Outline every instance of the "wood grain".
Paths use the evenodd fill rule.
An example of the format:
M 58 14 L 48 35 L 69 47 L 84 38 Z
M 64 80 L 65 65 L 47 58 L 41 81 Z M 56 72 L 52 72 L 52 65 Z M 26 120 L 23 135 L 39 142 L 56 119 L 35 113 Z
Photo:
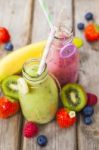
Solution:
M 11 34 L 11 38 L 14 45 L 15 49 L 24 45 L 26 45 L 29 39 L 30 28 L 31 24 L 30 25 L 31 18 L 32 0 L 23 0 L 19 1 L 9 0 L 0 0 L 0 26 L 2 26 L 7 27 Z M 19 150 L 21 137 L 21 128 L 22 118 L 20 113 L 8 119 L 2 120 L 0 120 L 0 150 Z
M 93 12 L 95 16 L 96 22 L 99 23 L 99 12 L 98 14 L 99 6 L 99 0 L 71 0 L 64 0 L 60 1 L 60 0 L 55 1 L 51 0 L 45 0 L 53 17 L 52 17 L 54 24 L 57 20 L 57 16 L 62 7 L 66 6 L 66 22 L 67 26 L 75 26 L 75 32 L 76 36 L 81 36 L 84 40 L 84 47 L 80 50 L 81 58 L 80 72 L 79 83 L 85 87 L 86 91 L 94 93 L 99 97 L 99 60 L 98 62 L 99 56 L 99 52 L 94 50 L 91 45 L 86 42 L 82 33 L 78 31 L 76 27 L 78 22 L 84 22 L 86 25 L 87 23 L 84 18 L 84 14 L 89 11 Z M 4 26 L 9 29 L 12 37 L 12 41 L 15 47 L 15 49 L 19 47 L 23 46 L 30 42 L 30 38 L 34 42 L 42 40 L 47 38 L 50 31 L 48 24 L 42 11 L 37 0 L 35 0 L 34 6 L 33 4 L 34 0 L 21 0 L 17 1 L 11 0 L 0 0 L 0 26 Z M 77 130 L 78 132 L 76 136 L 76 126 L 74 126 L 68 130 L 64 129 L 60 129 L 54 121 L 46 125 L 40 127 L 40 134 L 45 134 L 48 138 L 48 145 L 43 150 L 78 150 L 99 150 L 99 104 L 95 108 L 94 122 L 92 126 L 88 127 L 82 123 L 82 118 L 80 118 L 80 122 L 78 124 Z M 4 120 L 0 120 L 0 150 L 20 150 L 20 144 L 22 150 L 38 150 L 42 149 L 36 144 L 36 137 L 30 140 L 24 139 L 26 138 L 22 139 L 21 131 L 22 117 L 20 113 L 10 118 Z M 74 13 L 73 10 L 73 2 L 74 4 Z M 32 19 L 33 21 L 31 25 Z
M 43 134 L 47 136 L 48 138 L 48 145 L 43 149 L 46 150 L 66 150 L 76 150 L 76 133 L 75 126 L 71 127 L 69 130 L 63 129 L 61 129 L 56 125 L 55 120 L 47 125 L 40 127 L 40 133 L 38 134 Z M 34 11 L 33 20 L 32 37 L 32 42 L 44 39 L 47 39 L 49 31 L 50 31 L 49 27 L 47 23 L 44 15 L 39 5 L 38 1 L 35 1 Z M 72 0 L 64 0 L 60 1 L 46 0 L 47 5 L 48 3 L 49 9 L 50 11 L 53 16 L 53 21 L 54 23 L 56 19 L 57 21 L 57 15 L 62 7 L 66 6 L 66 14 L 67 12 L 66 18 L 66 22 L 67 26 L 72 26 Z M 36 138 L 31 139 L 27 140 L 25 137 L 23 140 L 23 143 L 22 150 L 28 150 L 26 149 L 33 150 L 38 150 L 42 149 L 36 144 Z
M 86 91 L 94 93 L 99 97 L 99 77 L 98 79 L 99 73 L 99 52 L 92 49 L 91 45 L 87 43 L 84 37 L 83 33 L 79 32 L 77 29 L 77 23 L 80 22 L 84 22 L 86 25 L 87 23 L 84 18 L 84 15 L 89 11 L 93 13 L 96 21 L 99 21 L 99 12 L 98 14 L 99 6 L 99 1 L 97 0 L 79 0 L 75 0 L 75 30 L 76 36 L 79 36 L 83 38 L 84 42 L 84 46 L 80 51 L 81 61 L 80 70 L 80 74 L 79 83 L 85 87 Z M 93 117 L 93 124 L 90 126 L 89 127 L 84 125 L 82 121 L 82 118 L 80 118 L 80 121 L 78 125 L 78 149 L 81 150 L 89 150 L 87 149 L 94 150 L 99 150 L 99 112 L 99 106 L 98 104 L 95 108 L 95 114 Z

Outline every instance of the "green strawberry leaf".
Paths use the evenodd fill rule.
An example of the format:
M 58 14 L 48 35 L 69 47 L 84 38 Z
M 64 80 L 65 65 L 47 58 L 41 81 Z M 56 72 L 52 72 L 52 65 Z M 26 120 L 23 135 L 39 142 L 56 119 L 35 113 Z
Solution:
M 99 32 L 99 25 L 95 24 L 96 33 L 97 32 Z

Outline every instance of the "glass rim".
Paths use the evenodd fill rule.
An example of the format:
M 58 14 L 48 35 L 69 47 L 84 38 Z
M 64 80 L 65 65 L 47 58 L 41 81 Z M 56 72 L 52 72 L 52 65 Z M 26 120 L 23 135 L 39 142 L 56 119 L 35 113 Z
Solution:
M 58 28 L 56 25 L 56 32 L 59 31 L 57 32 L 62 32 L 66 34 L 66 32 L 68 36 L 69 34 L 69 39 L 68 37 L 67 42 L 70 41 L 72 41 L 71 37 L 72 39 L 73 37 L 73 29 L 71 28 L 69 28 L 65 25 L 67 24 L 60 24 L 60 26 Z M 55 35 L 54 38 L 61 41 L 61 40 L 65 40 L 66 38 L 61 37 L 57 37 L 60 35 Z M 68 33 L 68 31 L 69 31 L 69 32 Z
M 23 76 L 28 80 L 32 82 L 39 82 L 37 81 L 43 80 L 47 75 L 47 71 L 46 73 L 47 68 L 47 64 L 45 62 L 44 68 L 41 74 L 42 75 L 38 75 L 34 77 L 28 74 L 25 69 L 25 65 L 28 65 L 29 63 L 36 62 L 40 62 L 41 59 L 39 58 L 34 58 L 27 60 L 23 65 L 22 70 Z M 45 74 L 43 78 L 40 76 L 42 76 L 45 71 Z M 35 80 L 36 81 L 34 81 L 34 80 Z

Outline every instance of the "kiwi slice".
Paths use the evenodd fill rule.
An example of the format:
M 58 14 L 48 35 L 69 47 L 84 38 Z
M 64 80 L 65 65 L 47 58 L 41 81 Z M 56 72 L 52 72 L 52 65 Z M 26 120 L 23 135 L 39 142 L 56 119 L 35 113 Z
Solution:
M 8 96 L 5 97 L 11 102 L 14 103 L 14 102 L 18 102 L 18 98 L 17 100 L 12 98 Z
M 2 85 L 1 85 L 3 93 L 4 93 L 4 95 L 12 98 L 18 100 L 19 99 L 18 92 L 17 80 L 21 77 L 20 76 L 14 75 L 12 76 L 10 76 L 6 78 L 2 81 Z
M 72 84 L 68 84 L 66 85 L 62 88 L 61 97 L 63 104 L 63 105 L 71 110 L 77 111 L 77 112 L 82 110 L 86 104 L 87 102 L 87 96 L 82 86 L 79 85 L 75 83 L 70 83 Z

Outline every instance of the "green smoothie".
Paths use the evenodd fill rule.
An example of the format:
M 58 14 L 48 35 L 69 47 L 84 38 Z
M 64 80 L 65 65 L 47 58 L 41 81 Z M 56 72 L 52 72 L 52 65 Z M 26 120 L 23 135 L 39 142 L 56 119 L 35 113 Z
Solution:
M 28 121 L 31 121 L 42 124 L 46 123 L 52 120 L 55 116 L 58 106 L 58 90 L 55 82 L 51 76 L 47 73 L 47 69 L 46 64 L 43 71 L 41 75 L 39 76 L 37 75 L 38 67 L 38 63 L 34 63 L 33 59 L 32 61 L 33 61 L 32 65 L 29 65 L 30 63 L 30 61 L 28 65 L 26 63 L 25 66 L 23 69 L 23 77 L 25 80 L 26 84 L 28 87 L 28 91 L 24 93 L 24 90 L 23 92 L 19 90 L 19 92 L 20 102 L 23 114 Z M 25 87 L 24 85 L 23 87 Z

